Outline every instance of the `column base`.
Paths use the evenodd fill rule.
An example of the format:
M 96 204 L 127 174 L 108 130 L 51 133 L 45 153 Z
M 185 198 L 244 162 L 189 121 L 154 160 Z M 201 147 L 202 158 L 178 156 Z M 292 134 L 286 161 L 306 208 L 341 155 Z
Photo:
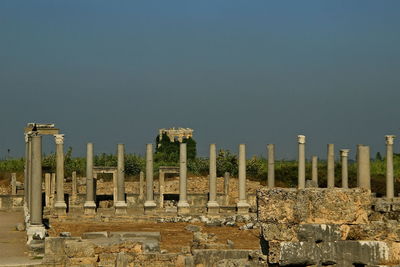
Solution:
M 219 214 L 219 204 L 215 201 L 209 201 L 207 204 L 207 213 L 210 215 L 215 215 Z
M 249 213 L 250 205 L 245 201 L 239 201 L 237 204 L 237 214 L 247 214 Z
M 178 214 L 188 214 L 190 211 L 190 206 L 188 202 L 186 201 L 179 201 L 177 207 Z
M 61 216 L 66 216 L 66 212 L 67 206 L 65 202 L 63 201 L 58 201 L 60 202 L 56 202 L 54 206 L 55 211 L 56 215 Z
M 157 205 L 156 204 L 154 200 L 149 200 L 144 203 L 144 210 L 145 214 L 149 214 L 154 213 Z
M 127 215 L 127 203 L 124 201 L 117 201 L 115 204 L 115 214 L 118 215 Z
M 84 214 L 87 215 L 95 215 L 96 213 L 96 205 L 94 201 L 86 201 L 84 204 Z
M 46 230 L 44 226 L 45 225 L 29 225 L 27 229 L 27 242 L 28 246 L 32 241 L 32 240 L 37 239 L 44 240 L 44 239 L 46 235 Z

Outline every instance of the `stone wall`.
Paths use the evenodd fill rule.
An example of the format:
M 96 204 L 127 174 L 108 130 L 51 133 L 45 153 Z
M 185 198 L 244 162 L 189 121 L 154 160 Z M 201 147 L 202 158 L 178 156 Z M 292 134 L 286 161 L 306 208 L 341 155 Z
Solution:
M 3 210 L 18 209 L 22 209 L 24 205 L 24 196 L 22 195 L 0 195 L 0 209 Z
M 268 257 L 268 262 L 280 266 L 294 265 L 299 266 L 354 266 L 387 265 L 400 264 L 400 226 L 398 221 L 390 220 L 390 212 L 396 212 L 397 205 L 377 204 L 381 201 L 373 199 L 369 190 L 361 189 L 341 189 L 337 188 L 327 189 L 312 188 L 299 190 L 278 188 L 272 189 L 263 188 L 258 191 L 258 217 L 261 224 L 263 251 Z

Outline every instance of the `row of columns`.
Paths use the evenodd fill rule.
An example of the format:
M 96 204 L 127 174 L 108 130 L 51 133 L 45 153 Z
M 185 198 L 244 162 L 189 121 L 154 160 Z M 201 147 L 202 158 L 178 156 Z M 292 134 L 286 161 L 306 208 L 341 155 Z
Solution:
M 370 147 L 361 144 L 357 146 L 357 186 L 362 188 L 371 189 L 370 179 Z M 385 135 L 386 145 L 386 198 L 394 198 L 393 156 L 393 145 L 395 137 L 394 135 Z M 298 135 L 298 188 L 301 189 L 305 188 L 305 147 L 306 139 L 304 135 Z M 335 179 L 334 168 L 335 164 L 334 159 L 334 144 L 328 144 L 327 151 L 327 187 L 331 188 L 335 187 Z M 348 159 L 349 149 L 341 149 L 340 151 L 342 170 L 342 188 L 348 188 Z M 274 187 L 274 145 L 267 145 L 268 155 L 268 187 Z M 314 155 L 312 158 L 312 180 L 314 184 L 318 185 L 318 158 Z

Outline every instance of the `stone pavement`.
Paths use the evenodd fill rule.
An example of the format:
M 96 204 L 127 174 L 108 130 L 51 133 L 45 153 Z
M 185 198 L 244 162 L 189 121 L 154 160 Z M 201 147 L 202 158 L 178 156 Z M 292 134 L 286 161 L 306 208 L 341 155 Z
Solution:
M 25 266 L 38 264 L 42 261 L 39 259 L 31 259 L 28 255 L 28 251 L 26 245 L 26 234 L 24 231 L 20 232 L 16 230 L 16 223 L 23 223 L 23 211 L 0 211 L 0 266 Z

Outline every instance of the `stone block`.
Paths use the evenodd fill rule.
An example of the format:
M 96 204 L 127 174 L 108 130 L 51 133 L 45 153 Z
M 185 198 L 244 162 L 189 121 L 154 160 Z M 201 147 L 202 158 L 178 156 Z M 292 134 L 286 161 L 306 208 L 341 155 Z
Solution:
M 103 238 L 107 238 L 108 236 L 108 232 L 86 232 L 82 234 L 82 239 L 90 239 Z
M 46 237 L 45 240 L 45 254 L 48 255 L 65 255 L 65 249 L 64 251 L 65 243 L 65 238 L 55 237 Z
M 346 239 L 355 240 L 364 240 L 383 241 L 387 241 L 400 242 L 400 224 L 396 221 L 375 221 L 371 223 L 364 225 L 350 225 L 348 234 Z
M 65 240 L 65 251 L 66 255 L 70 258 L 90 258 L 95 256 L 95 247 L 93 243 L 87 240 Z
M 320 242 L 339 241 L 342 237 L 342 233 L 340 225 L 330 224 L 300 224 L 298 226 L 297 237 L 299 241 Z
M 265 240 L 270 241 L 298 241 L 297 237 L 298 225 L 291 224 L 275 223 L 263 223 L 261 224 L 262 234 Z
M 136 231 L 134 232 L 110 232 L 110 237 L 130 238 L 142 238 L 153 239 L 159 241 L 161 240 L 161 237 L 160 232 L 150 232 Z
M 374 208 L 375 211 L 380 212 L 389 212 L 391 209 L 391 202 L 390 202 L 385 199 L 375 199 Z
M 276 188 L 271 189 L 263 188 L 258 190 L 257 196 L 258 198 L 258 217 L 260 222 L 273 223 L 289 223 L 294 224 L 307 223 L 311 224 L 315 223 L 324 224 L 361 224 L 368 223 L 368 216 L 371 211 L 370 208 L 372 202 L 370 190 L 358 188 L 349 189 L 335 188 L 314 188 L 298 189 Z

